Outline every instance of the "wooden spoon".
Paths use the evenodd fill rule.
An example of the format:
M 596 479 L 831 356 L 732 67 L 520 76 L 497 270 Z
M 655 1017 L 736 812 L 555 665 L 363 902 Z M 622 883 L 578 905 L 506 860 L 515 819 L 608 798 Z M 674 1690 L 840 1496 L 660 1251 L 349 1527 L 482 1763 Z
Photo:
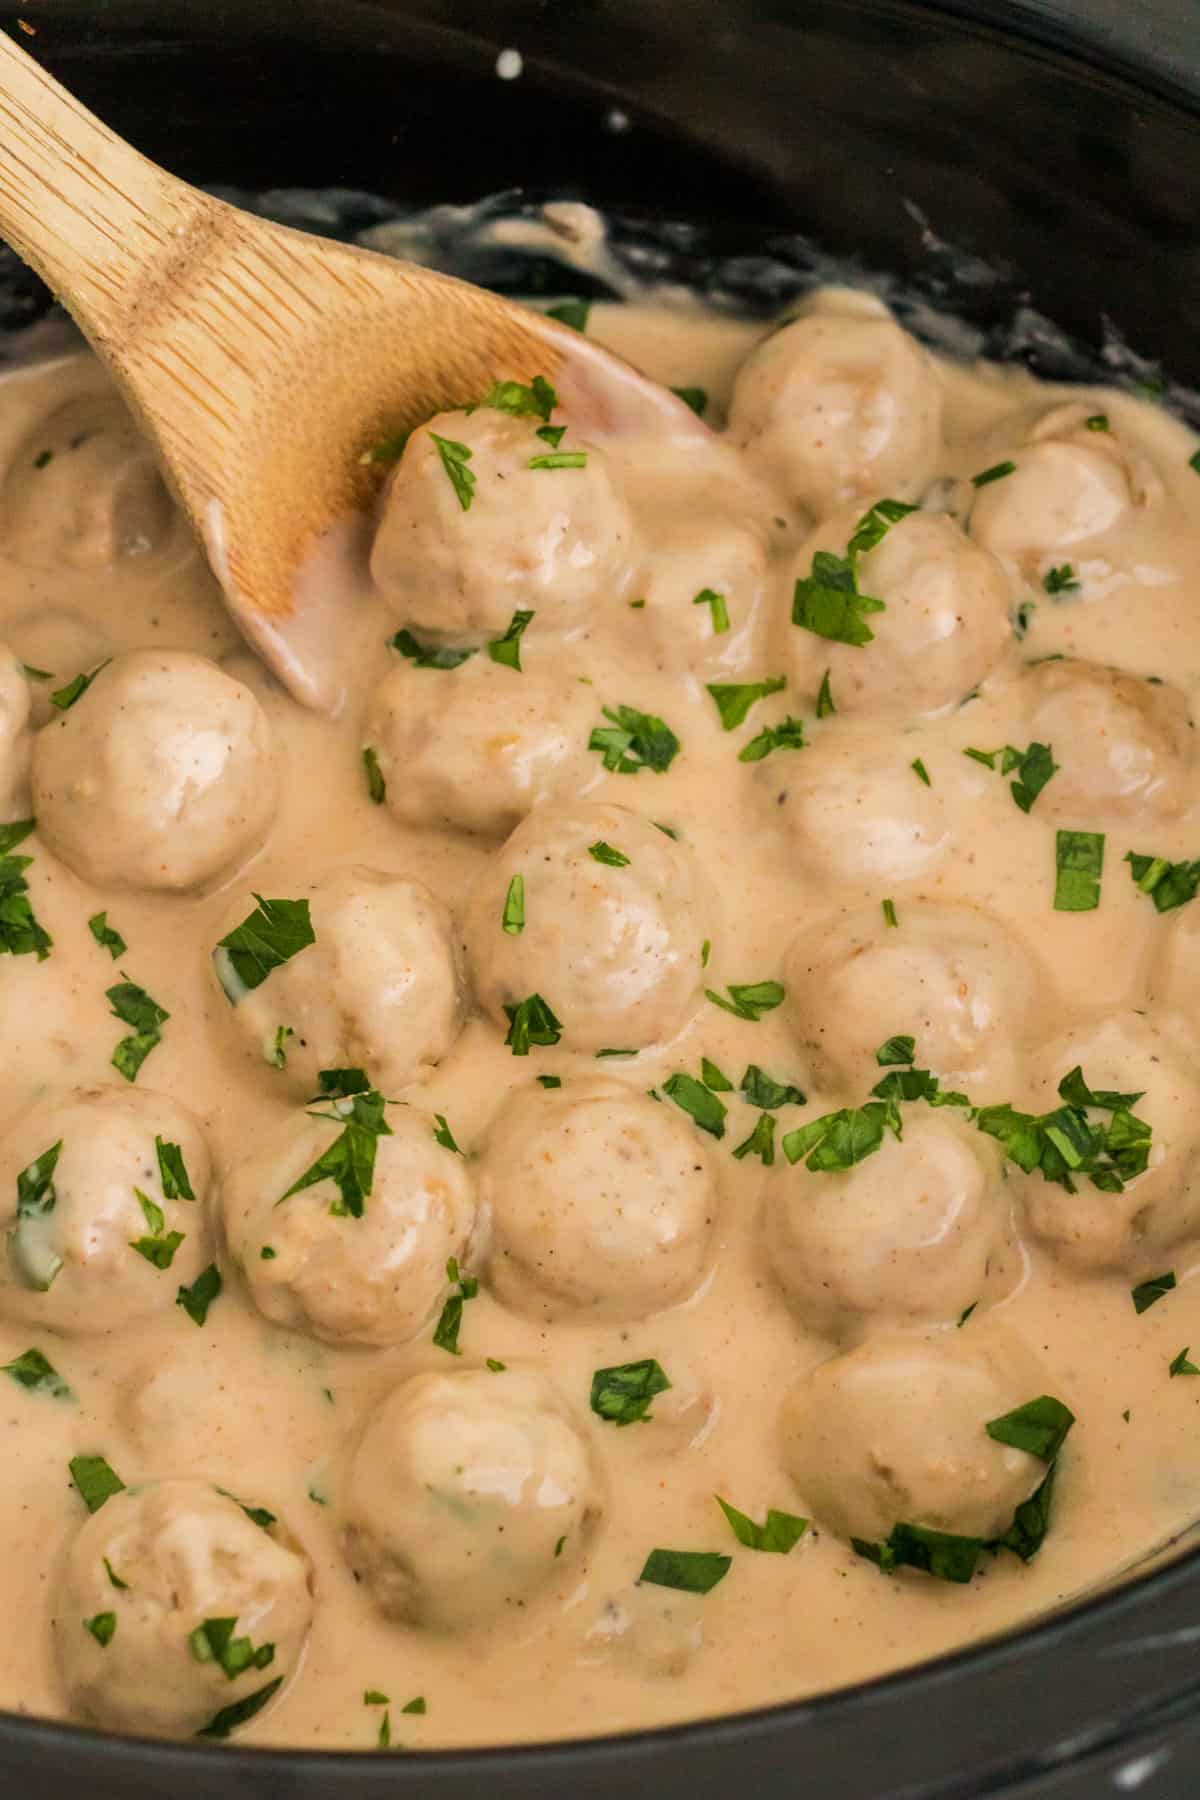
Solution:
M 0 33 L 0 233 L 48 281 L 112 371 L 160 455 L 166 477 L 198 531 L 235 621 L 299 700 L 330 711 L 340 703 L 336 600 L 321 604 L 308 583 L 298 604 L 298 577 L 332 525 L 372 508 L 387 470 L 369 455 L 374 444 L 481 396 L 493 379 L 550 379 L 571 421 L 595 438 L 656 429 L 681 442 L 709 435 L 684 404 L 581 335 L 503 298 L 422 267 L 269 223 L 209 196 L 152 164 L 93 116 L 8 37 Z

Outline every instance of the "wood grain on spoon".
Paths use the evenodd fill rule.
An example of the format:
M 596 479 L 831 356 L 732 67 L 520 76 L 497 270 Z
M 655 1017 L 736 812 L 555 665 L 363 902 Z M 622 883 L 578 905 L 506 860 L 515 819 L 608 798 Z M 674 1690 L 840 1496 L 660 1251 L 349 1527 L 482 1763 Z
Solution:
M 654 428 L 691 440 L 708 434 L 683 404 L 572 330 L 471 285 L 414 265 L 265 222 L 197 190 L 150 162 L 93 116 L 9 38 L 0 33 L 0 232 L 47 281 L 110 367 L 161 454 L 166 476 L 199 532 L 238 625 L 298 698 L 319 708 L 336 706 L 341 690 L 321 647 L 336 623 L 328 614 L 306 620 L 297 608 L 297 576 L 332 525 L 372 506 L 384 471 L 368 457 L 371 445 L 480 396 L 494 379 L 550 378 L 572 423 L 599 437 Z

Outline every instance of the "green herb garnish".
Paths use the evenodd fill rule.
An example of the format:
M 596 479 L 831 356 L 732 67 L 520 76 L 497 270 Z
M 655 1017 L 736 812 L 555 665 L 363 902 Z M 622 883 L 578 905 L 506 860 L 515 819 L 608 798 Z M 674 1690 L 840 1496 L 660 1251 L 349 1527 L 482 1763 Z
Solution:
M 1071 563 L 1049 567 L 1043 578 L 1043 588 L 1047 594 L 1053 596 L 1065 593 L 1078 591 L 1081 586 Z
M 361 756 L 365 774 L 369 799 L 373 804 L 380 805 L 384 803 L 386 796 L 386 782 L 380 767 L 377 752 L 373 747 L 367 746 L 362 749 Z
M 601 1419 L 622 1427 L 649 1420 L 649 1405 L 655 1396 L 670 1389 L 672 1385 L 657 1360 L 650 1358 L 635 1362 L 596 1370 L 593 1374 L 590 1393 L 590 1409 Z
M 266 899 L 255 893 L 256 907 L 243 922 L 221 939 L 213 953 L 214 969 L 227 998 L 235 1005 L 249 992 L 261 985 L 273 971 L 315 942 L 308 899 Z
M 509 624 L 502 636 L 488 642 L 487 648 L 490 659 L 494 662 L 518 672 L 522 672 L 520 653 L 522 635 L 535 615 L 532 610 L 517 610 L 513 614 Z
M 39 1393 L 57 1400 L 73 1402 L 76 1397 L 69 1385 L 57 1372 L 41 1350 L 30 1348 L 10 1362 L 0 1366 L 0 1373 L 6 1374 L 16 1383 L 30 1392 Z
M 106 1648 L 115 1636 L 117 1625 L 117 1617 L 114 1611 L 105 1611 L 83 1621 L 83 1626 L 102 1648 Z
M 0 954 L 36 954 L 38 961 L 45 961 L 54 942 L 33 914 L 24 873 L 32 864 L 32 857 L 11 855 L 11 851 L 35 829 L 35 819 L 29 818 L 0 826 Z
M 1164 858 L 1129 852 L 1124 859 L 1130 865 L 1132 878 L 1140 891 L 1150 897 L 1159 913 L 1167 912 L 1190 902 L 1200 888 L 1200 860 L 1174 863 Z
M 509 1031 L 504 1041 L 514 1056 L 528 1055 L 531 1046 L 550 1047 L 558 1043 L 562 1035 L 562 1026 L 545 1000 L 536 993 L 512 1005 L 505 1005 L 504 1010 L 509 1022 Z
M 597 840 L 588 846 L 588 854 L 599 863 L 616 868 L 628 866 L 631 859 L 618 849 L 603 840 Z
M 208 1724 L 195 1734 L 200 1738 L 221 1739 L 227 1738 L 233 1730 L 250 1720 L 267 1705 L 282 1684 L 284 1677 L 278 1676 L 257 1692 L 220 1710 Z
M 433 1345 L 455 1355 L 461 1354 L 458 1342 L 464 1304 L 478 1294 L 479 1283 L 477 1278 L 460 1274 L 458 1261 L 451 1256 L 446 1265 L 447 1279 L 455 1289 L 445 1302 L 433 1335 Z
M 686 1592 L 707 1594 L 725 1577 L 731 1564 L 731 1556 L 715 1553 L 654 1549 L 649 1554 L 637 1581 Z
M 476 653 L 477 647 L 459 647 L 444 645 L 424 645 L 407 629 L 400 629 L 388 640 L 390 645 L 418 667 L 446 671 L 455 670 Z
M 756 1065 L 749 1065 L 742 1076 L 740 1090 L 747 1103 L 764 1111 L 774 1111 L 785 1105 L 806 1105 L 806 1095 L 795 1085 L 777 1082 Z
M 71 1479 L 90 1513 L 95 1513 L 114 1495 L 125 1490 L 125 1484 L 116 1474 L 103 1456 L 81 1455 L 71 1459 L 68 1466 Z
M 555 389 L 542 375 L 535 375 L 528 386 L 514 380 L 495 381 L 477 405 L 517 417 L 536 417 L 547 423 L 558 402 Z
M 89 673 L 79 673 L 63 687 L 50 693 L 49 698 L 51 704 L 60 710 L 65 711 L 73 707 L 88 690 L 97 677 L 109 664 L 110 658 L 104 661 Z
M 132 1033 L 118 1042 L 111 1059 L 112 1066 L 129 1082 L 134 1082 L 145 1059 L 161 1042 L 161 1027 L 171 1015 L 153 1000 L 146 991 L 126 978 L 106 991 L 112 1014 L 120 1021 L 132 1027 Z
M 716 1499 L 737 1541 L 745 1547 L 760 1552 L 788 1554 L 800 1540 L 808 1528 L 808 1520 L 776 1509 L 768 1509 L 765 1524 L 759 1525 L 718 1495 Z
M 726 1106 L 706 1085 L 683 1071 L 672 1075 L 663 1085 L 663 1092 L 692 1118 L 699 1128 L 720 1140 L 725 1134 Z
M 198 1327 L 202 1327 L 206 1322 L 209 1309 L 222 1291 L 222 1278 L 216 1264 L 210 1264 L 190 1286 L 181 1286 L 177 1292 L 176 1303 L 181 1306 Z
M 733 1150 L 734 1159 L 741 1160 L 752 1155 L 759 1157 L 765 1167 L 773 1166 L 775 1159 L 775 1146 L 774 1141 L 776 1120 L 771 1112 L 762 1112 L 756 1122 L 750 1135 Z
M 705 989 L 706 998 L 715 1005 L 743 1020 L 757 1022 L 764 1013 L 776 1009 L 782 1002 L 786 991 L 782 983 L 766 980 L 747 984 L 729 984 L 728 1000 L 712 990 Z
M 519 935 L 525 928 L 524 883 L 523 874 L 517 873 L 511 878 L 503 905 L 501 922 L 503 931 L 509 935 Z
M 712 630 L 714 635 L 725 633 L 730 629 L 730 622 L 725 595 L 706 587 L 694 597 L 692 605 L 708 605 L 711 609 Z
M 200 1663 L 216 1662 L 228 1680 L 234 1680 L 249 1669 L 262 1670 L 274 1661 L 275 1649 L 274 1643 L 265 1643 L 255 1649 L 249 1636 L 234 1637 L 237 1620 L 235 1616 L 206 1619 L 187 1636 L 193 1659 Z
M 761 699 L 783 690 L 786 685 L 786 678 L 781 676 L 747 684 L 707 684 L 707 690 L 717 707 L 723 729 L 727 731 L 735 729 L 743 723 L 752 707 Z
M 106 911 L 101 911 L 89 918 L 88 927 L 97 944 L 101 947 L 107 949 L 114 961 L 124 955 L 127 949 L 127 943 L 119 933 L 108 925 Z
M 602 708 L 603 716 L 610 721 L 610 725 L 593 727 L 587 749 L 601 753 L 605 770 L 634 775 L 646 767 L 658 773 L 665 772 L 680 750 L 679 740 L 662 719 L 625 705 Z
M 428 436 L 436 448 L 439 459 L 455 493 L 462 511 L 470 510 L 477 478 L 468 466 L 473 454 L 468 446 L 458 441 L 445 438 L 431 431 Z
M 1169 1292 L 1175 1289 L 1177 1283 L 1173 1270 L 1148 1279 L 1131 1289 L 1131 1296 L 1136 1314 L 1140 1315 L 1158 1302 Z
M 275 1203 L 281 1205 L 297 1193 L 326 1180 L 334 1182 L 339 1197 L 330 1204 L 332 1215 L 362 1218 L 366 1201 L 372 1190 L 378 1138 L 393 1135 L 383 1115 L 387 1101 L 373 1089 L 330 1096 L 331 1111 L 312 1115 L 342 1123 L 342 1130 L 326 1150 Z M 341 1071 L 324 1071 L 321 1078 L 323 1086 L 325 1075 L 345 1074 Z M 361 1070 L 351 1072 L 363 1079 Z
M 195 1194 L 186 1167 L 180 1146 L 156 1135 L 155 1141 L 156 1155 L 164 1197 L 168 1200 L 195 1201 Z
M 670 391 L 683 401 L 698 417 L 702 417 L 707 407 L 708 401 L 708 393 L 704 388 L 697 386 L 684 386 L 682 387 L 673 387 Z
M 1095 910 L 1099 907 L 1105 839 L 1104 833 L 1059 829 L 1056 834 L 1056 881 L 1053 904 L 1055 910 L 1077 912 Z
M 1051 1396 L 1043 1395 L 1002 1416 L 987 1422 L 985 1429 L 993 1440 L 1025 1452 L 1047 1463 L 1053 1463 L 1075 1420 L 1075 1416 L 1062 1402 Z
M 996 464 L 971 477 L 972 485 L 978 489 L 1004 478 L 1015 472 L 1017 464 L 1009 459 Z
M 765 727 L 739 751 L 738 760 L 746 764 L 761 761 L 775 750 L 786 749 L 800 750 L 806 747 L 803 721 L 789 716 L 777 725 Z

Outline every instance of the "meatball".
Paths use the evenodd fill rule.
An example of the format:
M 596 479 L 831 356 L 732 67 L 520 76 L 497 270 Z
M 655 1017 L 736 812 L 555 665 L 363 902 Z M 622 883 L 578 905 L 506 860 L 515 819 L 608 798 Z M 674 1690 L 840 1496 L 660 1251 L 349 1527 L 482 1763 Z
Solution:
M 1193 753 L 1193 730 L 1185 695 L 1175 686 L 1072 659 L 1036 664 L 1022 677 L 1033 739 L 1049 744 L 1059 767 L 1041 798 L 1039 811 L 1076 824 L 1088 822 L 1097 811 L 1141 818 L 1177 816 L 1187 803 Z
M 51 849 L 81 877 L 102 887 L 177 891 L 199 887 L 234 868 L 262 844 L 275 812 L 278 786 L 270 725 L 255 695 L 204 658 L 179 651 L 137 651 L 114 658 L 69 709 L 39 732 L 33 751 L 34 802 L 41 835 Z
M 997 559 L 971 542 L 948 515 L 913 512 L 890 526 L 878 546 L 856 559 L 859 591 L 883 602 L 885 610 L 868 617 L 875 641 L 863 646 L 840 644 L 785 622 L 782 646 L 796 689 L 815 691 L 826 668 L 839 715 L 901 720 L 932 715 L 958 703 L 989 675 L 1012 639 L 1009 577 Z M 795 560 L 789 582 L 810 577 L 817 552 L 843 556 L 863 512 L 859 506 L 838 513 L 818 530 Z
M 385 785 L 384 803 L 400 823 L 414 826 L 443 825 L 498 838 L 506 837 L 534 807 L 560 792 L 577 792 L 600 773 L 596 759 L 588 755 L 587 742 L 596 711 L 594 692 L 539 643 L 524 645 L 520 675 L 478 654 L 449 672 L 423 668 L 407 660 L 392 671 L 375 693 L 364 727 L 364 742 L 374 750 Z
M 638 595 L 645 605 L 629 614 L 632 642 L 649 645 L 661 667 L 672 670 L 687 669 L 704 678 L 719 681 L 744 671 L 759 661 L 764 622 L 772 593 L 766 543 L 741 515 L 715 508 L 707 490 L 685 510 L 656 520 L 653 551 L 636 578 Z
M 817 878 L 868 891 L 881 882 L 890 886 L 923 876 L 947 855 L 952 839 L 942 792 L 919 781 L 900 746 L 881 740 L 878 734 L 838 729 L 826 731 L 800 758 L 768 758 L 756 767 L 756 782 L 792 835 L 797 855 Z
M 811 1172 L 801 1163 L 771 1195 L 766 1218 L 766 1248 L 776 1275 L 805 1327 L 833 1338 L 853 1341 L 884 1325 L 955 1324 L 967 1308 L 999 1298 L 1010 1289 L 1017 1273 L 1009 1224 L 1010 1206 L 993 1145 L 959 1121 L 940 1115 L 906 1117 L 902 1140 L 888 1136 L 879 1152 L 844 1173 Z
M 7 819 L 14 815 L 26 784 L 30 745 L 28 730 L 31 702 L 29 685 L 20 662 L 5 645 L 0 644 L 0 818 Z
M 257 1056 L 272 1061 L 298 1096 L 317 1093 L 319 1070 L 361 1067 L 388 1096 L 416 1079 L 450 1050 L 462 1021 L 459 983 L 449 916 L 442 904 L 422 883 L 358 866 L 334 870 L 309 888 L 310 915 L 315 941 L 270 973 L 258 987 L 239 994 L 232 1009 L 233 1022 Z M 231 929 L 245 916 L 244 899 L 227 917 Z
M 824 304 L 776 331 L 755 349 L 737 375 L 729 416 L 731 440 L 747 449 L 755 465 L 777 482 L 791 503 L 822 518 L 844 503 L 883 493 L 902 500 L 915 500 L 935 475 L 942 448 L 942 388 L 935 366 L 918 344 L 887 315 L 855 304 L 853 309 Z
M 25 1112 L 0 1142 L 0 1226 L 8 1251 L 0 1263 L 0 1316 L 68 1333 L 91 1334 L 119 1332 L 152 1315 L 172 1311 L 180 1285 L 189 1285 L 213 1258 L 206 1199 L 212 1167 L 205 1138 L 195 1117 L 177 1102 L 142 1088 L 100 1086 L 72 1092 Z
M 519 827 L 482 872 L 468 904 L 464 935 L 477 996 L 484 1009 L 502 1029 L 510 1023 L 508 1009 L 537 994 L 560 1020 L 564 1042 L 571 1050 L 638 1049 L 674 1036 L 699 999 L 702 945 L 707 935 L 700 879 L 688 849 L 636 813 L 614 804 L 575 804 L 540 808 Z M 515 882 L 522 897 L 523 926 L 511 931 L 504 924 Z M 602 860 L 610 849 L 626 861 Z
M 1149 1164 L 1144 1172 L 1126 1181 L 1122 1193 L 1101 1192 L 1085 1176 L 1075 1177 L 1075 1194 L 1034 1174 L 1015 1173 L 1030 1228 L 1067 1265 L 1086 1274 L 1112 1271 L 1148 1275 L 1165 1250 L 1200 1231 L 1200 1093 L 1194 1073 L 1198 1053 L 1195 1041 L 1179 1046 L 1142 1014 L 1129 1011 L 1072 1027 L 1041 1048 L 1031 1062 L 1030 1095 L 1033 1111 L 1048 1111 L 1060 1105 L 1058 1086 L 1062 1078 L 1078 1066 L 1092 1091 L 1142 1092 L 1129 1110 L 1152 1128 Z M 1090 1115 L 1099 1121 L 1112 1116 L 1106 1113 Z
M 1017 1056 L 1024 1042 L 1039 977 L 1028 953 L 999 921 L 972 905 L 911 899 L 900 910 L 898 928 L 888 927 L 878 905 L 799 935 L 789 951 L 785 979 L 794 1027 L 822 1084 L 858 1089 L 879 1079 L 874 1053 L 887 1038 L 898 1033 L 915 1036 L 917 1064 L 931 1069 L 948 1084 L 986 1097 L 1011 1086 Z
M 1016 465 L 1011 473 L 985 483 L 974 492 L 969 519 L 970 535 L 995 553 L 1016 559 L 1032 578 L 1040 556 L 1069 548 L 1078 555 L 1079 548 L 1125 522 L 1133 509 L 1148 506 L 1161 492 L 1161 482 L 1145 458 L 1110 430 L 1089 430 L 1086 419 L 1096 414 L 1093 406 L 1073 402 L 1055 406 L 1034 421 L 997 462 L 988 449 L 982 455 L 990 468 L 1011 460 Z
M 57 1578 L 51 1621 L 57 1662 L 71 1712 L 84 1721 L 110 1729 L 173 1737 L 202 1736 L 224 1710 L 281 1685 L 298 1667 L 313 1616 L 312 1569 L 306 1554 L 277 1522 L 265 1528 L 254 1521 L 239 1502 L 200 1480 L 157 1481 L 116 1493 L 83 1524 L 71 1544 Z
M 372 575 L 397 622 L 437 635 L 469 639 L 502 634 L 516 610 L 535 610 L 541 623 L 571 624 L 596 603 L 619 600 L 629 579 L 634 524 L 613 466 L 604 451 L 571 435 L 561 448 L 586 456 L 584 467 L 530 468 L 531 461 L 547 454 L 547 445 L 535 436 L 536 419 L 515 418 L 483 405 L 470 412 L 443 413 L 412 434 L 386 490 L 370 561 Z M 437 439 L 467 448 L 467 460 L 439 448 Z M 461 473 L 453 480 L 448 463 Z
M 184 550 L 189 534 L 167 491 L 152 448 L 112 388 L 75 394 L 30 430 L 15 451 L 0 490 L 0 537 L 9 556 L 26 567 L 97 575 L 118 570 L 124 578 L 133 566 L 170 546 Z
M 447 1631 L 486 1623 L 507 1609 L 516 1610 L 550 1581 L 575 1583 L 578 1565 L 600 1511 L 599 1487 L 585 1441 L 552 1386 L 538 1373 L 510 1367 L 504 1372 L 472 1369 L 414 1376 L 392 1391 L 369 1419 L 349 1469 L 341 1536 L 348 1564 L 381 1612 L 389 1618 Z
M 714 1166 L 685 1115 L 617 1082 L 596 1079 L 549 1091 L 535 1085 L 506 1104 L 490 1133 L 479 1171 L 480 1205 L 489 1235 L 487 1277 L 496 1297 L 520 1311 L 550 1319 L 573 1312 L 613 1320 L 636 1320 L 685 1300 L 699 1286 L 709 1258 L 718 1196 Z
M 783 1459 L 807 1506 L 821 1525 L 842 1537 L 880 1541 L 900 1522 L 989 1541 L 1005 1533 L 1017 1508 L 1040 1484 L 1047 1470 L 1039 1459 L 989 1438 L 985 1424 L 1046 1392 L 1045 1377 L 1021 1344 L 990 1327 L 925 1335 L 886 1333 L 817 1366 L 786 1396 L 781 1419 Z
M 415 1108 L 393 1107 L 386 1115 L 391 1134 L 377 1139 L 372 1183 L 360 1218 L 347 1212 L 331 1177 L 283 1198 L 341 1134 L 336 1121 L 301 1114 L 227 1173 L 223 1189 L 223 1214 L 228 1244 L 260 1313 L 275 1323 L 335 1345 L 387 1346 L 407 1341 L 424 1327 L 444 1293 L 447 1259 L 462 1257 L 474 1219 L 472 1181 L 464 1156 L 438 1142 L 436 1118 Z

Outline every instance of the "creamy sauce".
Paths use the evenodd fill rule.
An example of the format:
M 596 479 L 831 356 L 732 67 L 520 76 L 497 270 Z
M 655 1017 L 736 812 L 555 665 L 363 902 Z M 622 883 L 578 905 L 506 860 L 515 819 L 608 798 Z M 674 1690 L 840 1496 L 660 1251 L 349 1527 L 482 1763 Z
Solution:
M 225 1285 L 199 1330 L 173 1298 L 205 1261 L 198 1213 L 167 1209 L 195 1237 L 170 1270 L 138 1270 L 166 1301 L 133 1321 L 90 1328 L 87 1275 L 71 1269 L 72 1317 L 29 1289 L 0 1286 L 0 1364 L 36 1344 L 76 1394 L 73 1405 L 0 1378 L 0 1595 L 26 1629 L 0 1638 L 0 1701 L 15 1710 L 59 1717 L 69 1710 L 52 1631 L 85 1634 L 63 1611 L 64 1561 L 85 1517 L 67 1462 L 102 1453 L 126 1483 L 199 1476 L 278 1516 L 313 1564 L 312 1632 L 279 1632 L 280 1696 L 238 1735 L 251 1742 L 372 1749 L 380 1723 L 363 1690 L 388 1694 L 392 1744 L 408 1748 L 560 1738 L 646 1726 L 809 1695 L 938 1654 L 1080 1595 L 1187 1529 L 1200 1511 L 1200 1380 L 1168 1377 L 1176 1352 L 1200 1341 L 1192 1287 L 1200 1132 L 1185 909 L 1160 915 L 1131 880 L 1126 851 L 1185 860 L 1198 852 L 1191 724 L 1200 696 L 1195 588 L 1200 492 L 1186 432 L 1118 393 L 1055 391 L 999 369 L 919 365 L 917 400 L 888 375 L 873 411 L 812 426 L 813 452 L 828 470 L 848 430 L 886 446 L 907 429 L 905 501 L 931 490 L 998 559 L 908 668 L 903 637 L 924 632 L 920 593 L 875 619 L 876 642 L 851 650 L 789 624 L 792 585 L 822 546 L 840 555 L 864 507 L 901 486 L 890 478 L 809 512 L 764 429 L 687 457 L 647 442 L 608 454 L 633 541 L 613 542 L 610 500 L 591 526 L 611 566 L 604 610 L 542 611 L 522 641 L 523 674 L 476 654 L 461 673 L 404 666 L 385 640 L 401 624 L 433 642 L 417 495 L 408 619 L 380 593 L 358 593 L 347 708 L 333 721 L 300 709 L 239 644 L 208 572 L 128 443 L 104 461 L 48 420 L 108 388 L 93 360 L 76 356 L 6 375 L 0 393 L 0 638 L 51 681 L 30 684 L 36 727 L 79 734 L 106 866 L 122 865 L 121 816 L 105 811 L 100 746 L 83 728 L 112 671 L 60 718 L 47 693 L 127 650 L 186 651 L 212 659 L 259 697 L 280 781 L 263 848 L 170 889 L 90 880 L 86 832 L 67 869 L 40 834 L 25 841 L 30 897 L 53 951 L 0 959 L 0 1018 L 6 1052 L 3 1221 L 10 1225 L 30 1114 L 71 1088 L 117 1083 L 109 1058 L 125 1032 L 104 995 L 123 970 L 170 1014 L 135 1084 L 196 1114 L 218 1175 L 206 1203 Z M 271 1067 L 260 1050 L 288 964 L 234 1010 L 214 978 L 210 950 L 260 895 L 302 897 L 332 870 L 358 865 L 427 885 L 475 982 L 403 1022 L 387 1095 L 445 1117 L 481 1195 L 521 1161 L 520 1109 L 580 1091 L 640 1095 L 709 1058 L 737 1086 L 748 1063 L 808 1095 L 777 1112 L 774 1166 L 732 1154 L 764 1115 L 731 1091 L 719 1142 L 663 1098 L 664 1125 L 709 1172 L 702 1192 L 661 1152 L 663 1283 L 611 1229 L 608 1261 L 567 1234 L 553 1282 L 500 1261 L 496 1224 L 447 1216 L 435 1245 L 482 1279 L 463 1309 L 460 1365 L 431 1341 L 446 1282 L 408 1340 L 371 1348 L 379 1308 L 325 1318 L 316 1334 L 267 1321 L 230 1256 L 240 1166 L 298 1117 L 313 1069 Z M 1073 1410 L 1047 1541 L 1033 1562 L 985 1555 L 969 1585 L 881 1573 L 847 1544 L 871 1446 L 796 1422 L 812 1370 L 861 1343 L 906 1356 L 899 1329 L 986 1348 L 1013 1405 L 1049 1392 Z M 457 1428 L 437 1381 L 490 1358 L 554 1424 L 545 1478 L 577 1493 L 563 1555 L 522 1593 L 528 1543 L 514 1521 L 508 1603 L 489 1613 L 495 1570 L 481 1569 L 478 1608 L 431 1572 L 423 1617 L 384 1617 L 370 1525 L 381 1504 L 370 1435 L 390 1428 L 397 1385 L 417 1374 Z M 455 718 L 477 733 L 560 731 L 532 790 L 564 811 L 549 844 L 588 830 L 580 804 L 633 809 L 629 842 L 677 832 L 644 910 L 694 962 L 653 990 L 634 1061 L 593 1056 L 630 1043 L 597 1009 L 597 1042 L 572 1050 L 572 1010 L 545 985 L 563 1040 L 515 1057 L 493 1019 L 529 959 L 607 930 L 585 890 L 555 889 L 564 931 L 537 939 L 537 876 L 526 874 L 527 931 L 504 934 L 499 909 L 522 852 L 498 843 L 528 808 L 494 771 L 505 745 L 456 762 Z M 782 1134 L 867 1094 L 882 1072 L 868 1051 L 893 1033 L 916 1035 L 915 1060 L 983 1101 L 1047 1110 L 1073 1062 L 1093 1085 L 1146 1089 L 1145 1069 L 1170 1065 L 1148 1102 L 1161 1237 L 1138 1218 L 1096 1246 L 1093 1221 L 1118 1199 L 1080 1181 L 1079 1219 L 1063 1223 L 1063 1190 L 1022 1175 L 952 1110 L 905 1106 L 910 1162 L 891 1143 L 849 1175 L 810 1175 L 781 1155 Z M 757 330 L 682 312 L 596 307 L 589 330 L 667 384 L 704 386 L 719 421 Z M 945 902 L 984 910 L 983 938 L 966 936 L 962 1057 L 918 1017 L 955 1001 L 886 968 L 855 989 L 846 944 L 884 941 L 883 900 L 937 953 L 955 938 Z M 1185 720 L 1120 739 L 1128 718 L 1030 685 L 1029 660 L 1056 655 L 1173 683 Z M 503 519 L 480 508 L 446 528 L 490 531 L 450 639 L 479 645 L 515 611 Z M 937 1156 L 966 1159 L 947 1179 L 987 1224 L 945 1220 L 875 1268 L 863 1245 L 901 1191 L 937 1195 Z M 587 736 L 617 704 L 661 716 L 683 745 L 667 772 L 606 773 Z M 620 1430 L 588 1410 L 593 1371 L 651 1356 L 672 1380 L 643 1424 Z M 1055 832 L 1062 828 L 1106 833 L 1101 899 L 1094 911 L 1055 911 Z M 1026 1497 L 1039 1471 L 980 1435 L 984 1500 L 959 1517 L 951 1449 L 943 1529 L 989 1532 L 980 1511 Z M 704 1597 L 635 1583 L 652 1547 L 731 1554 L 729 1573 Z M 962 752 L 1042 739 L 1062 767 L 1025 813 L 1003 777 Z M 738 1546 L 713 1497 L 758 1520 L 772 1507 L 813 1521 L 788 1555 Z M 789 997 L 753 1023 L 705 1001 L 700 988 L 784 981 Z M 726 732 L 704 682 L 788 681 Z M 1051 461 L 1006 509 L 1047 412 L 1076 405 Z M 785 716 L 803 719 L 808 745 L 742 763 L 737 751 Z M 605 1182 L 582 1141 L 564 1152 L 563 1213 Z M 1157 1035 L 1139 1051 L 1136 1021 L 1109 1043 L 1092 1021 L 1147 1007 Z M 23 731 L 11 741 L 12 819 L 31 812 Z M 95 1721 L 183 1730 L 169 1709 L 110 1710 Z M 1130 1287 L 1170 1268 L 1179 1287 L 1138 1315 Z M 960 1402 L 929 1382 L 925 1424 L 936 1439 Z M 1099 415 L 1118 460 L 1094 466 L 1082 418 Z M 87 928 L 101 909 L 129 947 L 115 963 Z M 377 744 L 389 804 L 370 801 L 362 747 Z M 444 699 L 469 680 L 479 688 L 437 740 Z M 731 630 L 714 636 L 704 587 L 727 594 Z M 867 1180 L 872 1194 L 845 1186 L 848 1228 L 819 1186 Z M 857 687 L 869 658 L 888 658 L 897 681 Z M 948 1273 L 935 1246 L 963 1231 L 971 1240 Z M 360 965 L 343 976 L 359 1010 L 373 1005 Z M 118 1635 L 102 1660 L 138 1629 L 117 1591 Z M 1018 471 L 974 489 L 969 478 L 1008 459 Z M 827 668 L 836 714 L 816 718 L 817 689 Z M 1045 575 L 1069 563 L 1076 586 L 1048 594 Z M 512 1218 L 506 1255 L 542 1227 Z M 1031 601 L 1020 639 L 994 626 Z M 182 1657 L 146 1682 L 189 1680 Z M 933 391 L 944 418 L 912 424 Z M 894 703 L 898 682 L 926 716 Z

